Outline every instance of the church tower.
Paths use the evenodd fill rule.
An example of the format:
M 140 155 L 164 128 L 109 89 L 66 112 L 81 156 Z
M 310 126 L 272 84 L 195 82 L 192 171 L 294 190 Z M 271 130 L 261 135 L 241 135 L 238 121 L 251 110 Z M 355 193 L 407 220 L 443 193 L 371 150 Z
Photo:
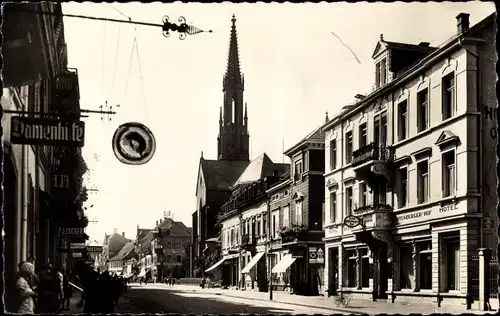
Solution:
M 223 78 L 223 89 L 224 97 L 223 106 L 220 111 L 219 124 L 218 149 L 218 160 L 239 161 L 249 161 L 249 140 L 247 110 L 246 103 L 243 102 L 244 82 L 244 78 L 241 72 L 240 66 L 236 27 L 235 22 L 237 21 L 233 13 L 229 49 L 227 68 Z

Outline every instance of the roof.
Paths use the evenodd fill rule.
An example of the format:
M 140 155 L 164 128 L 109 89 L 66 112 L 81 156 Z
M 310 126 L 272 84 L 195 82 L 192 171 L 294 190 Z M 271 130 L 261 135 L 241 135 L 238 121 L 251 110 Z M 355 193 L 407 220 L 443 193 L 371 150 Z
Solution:
M 320 126 L 316 128 L 306 136 L 300 141 L 294 145 L 289 149 L 285 151 L 285 155 L 289 155 L 293 153 L 302 145 L 307 142 L 315 142 L 324 143 L 325 139 L 325 134 L 322 128 L 322 126 Z
M 266 177 L 267 176 L 273 176 L 275 170 L 278 171 L 276 166 L 266 153 L 264 153 L 258 157 L 250 162 L 236 182 L 235 186 L 240 184 L 257 181 Z
M 203 158 L 200 161 L 200 171 L 202 172 L 205 184 L 207 190 L 213 189 L 222 190 L 230 190 L 231 188 L 238 179 L 250 162 L 246 161 L 238 161 L 216 160 L 207 160 Z
M 85 245 L 88 246 L 102 246 L 102 244 L 101 244 L 95 240 L 93 240 L 89 242 Z
M 383 50 L 387 49 L 391 49 L 411 51 L 418 51 L 424 53 L 429 53 L 435 50 L 437 48 L 428 46 L 428 43 L 412 44 L 407 43 L 397 42 L 388 41 L 382 38 L 377 42 L 377 44 L 372 55 L 372 59 L 377 55 Z
M 117 233 L 115 233 L 109 237 L 108 252 L 109 250 L 109 257 L 112 257 L 120 251 L 130 240 Z
M 136 253 L 135 252 L 134 242 L 130 241 L 123 246 L 117 254 L 110 259 L 110 261 L 118 261 L 127 260 Z
M 138 241 L 144 238 L 151 230 L 152 229 L 143 229 L 137 228 L 137 239 Z

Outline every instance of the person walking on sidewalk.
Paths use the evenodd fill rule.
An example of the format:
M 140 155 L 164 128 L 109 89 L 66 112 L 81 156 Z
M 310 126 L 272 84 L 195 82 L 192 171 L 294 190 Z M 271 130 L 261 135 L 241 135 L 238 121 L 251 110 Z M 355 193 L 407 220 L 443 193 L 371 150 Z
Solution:
M 69 275 L 64 269 L 63 271 L 63 294 L 64 292 L 63 304 L 62 309 L 65 311 L 69 311 L 70 301 L 72 297 L 73 293 L 73 289 L 69 282 Z
M 34 267 L 32 263 L 26 262 L 22 262 L 19 266 L 19 276 L 16 283 L 16 287 L 17 293 L 19 297 L 19 306 L 16 313 L 23 314 L 34 314 L 34 298 L 36 297 L 36 293 L 31 287 L 29 281 L 34 273 Z
M 38 313 L 57 313 L 59 310 L 59 293 L 60 289 L 59 285 L 59 281 L 55 275 L 51 264 L 47 264 L 44 268 L 39 275 L 39 279 L 37 291 L 38 291 L 38 299 L 36 308 Z

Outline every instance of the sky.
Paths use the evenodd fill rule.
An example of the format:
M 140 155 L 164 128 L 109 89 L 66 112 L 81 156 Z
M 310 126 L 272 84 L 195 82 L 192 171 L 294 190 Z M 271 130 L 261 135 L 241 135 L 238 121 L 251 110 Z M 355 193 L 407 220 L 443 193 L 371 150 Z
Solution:
M 86 133 L 83 154 L 90 170 L 86 177 L 86 186 L 100 191 L 92 192 L 86 204 L 91 222 L 86 230 L 92 240 L 102 241 L 105 233 L 122 232 L 129 238 L 135 238 L 137 228 L 152 228 L 168 209 L 175 220 L 191 226 L 191 216 L 196 208 L 195 188 L 201 151 L 205 159 L 216 159 L 219 111 L 223 101 L 222 80 L 226 68 L 232 15 L 236 15 L 241 67 L 245 77 L 244 99 L 248 106 L 251 160 L 264 152 L 275 162 L 290 162 L 281 153 L 325 121 L 325 111 L 332 117 L 344 106 L 353 103 L 355 94 L 370 94 L 374 81 L 374 66 L 371 56 L 381 33 L 386 40 L 418 44 L 425 41 L 437 46 L 456 33 L 456 15 L 462 12 L 469 13 L 472 26 L 495 11 L 494 2 L 420 3 L 386 3 L 258 4 L 142 3 L 138 2 L 109 4 L 79 3 L 62 3 L 64 13 L 162 24 L 163 16 L 168 15 L 174 23 L 181 16 L 199 28 L 214 31 L 190 36 L 181 41 L 175 31 L 167 38 L 162 36 L 162 28 L 64 17 L 69 66 L 78 69 L 81 108 L 99 111 L 99 105 L 112 105 L 117 114 L 103 119 L 98 113 L 86 118 Z M 155 134 L 156 150 L 154 157 L 144 165 L 133 166 L 120 163 L 113 154 L 111 141 L 117 126 L 129 122 L 142 122 Z M 135 39 L 137 50 L 133 50 Z

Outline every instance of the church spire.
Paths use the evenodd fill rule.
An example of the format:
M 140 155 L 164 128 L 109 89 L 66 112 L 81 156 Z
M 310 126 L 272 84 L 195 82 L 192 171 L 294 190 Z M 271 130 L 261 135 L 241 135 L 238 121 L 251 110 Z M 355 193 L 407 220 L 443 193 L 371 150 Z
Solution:
M 240 87 L 240 85 L 242 90 L 244 85 L 243 77 L 240 66 L 239 53 L 237 33 L 236 26 L 236 18 L 233 13 L 232 20 L 232 24 L 231 28 L 228 58 L 226 72 L 224 76 L 224 91 L 230 88 Z

